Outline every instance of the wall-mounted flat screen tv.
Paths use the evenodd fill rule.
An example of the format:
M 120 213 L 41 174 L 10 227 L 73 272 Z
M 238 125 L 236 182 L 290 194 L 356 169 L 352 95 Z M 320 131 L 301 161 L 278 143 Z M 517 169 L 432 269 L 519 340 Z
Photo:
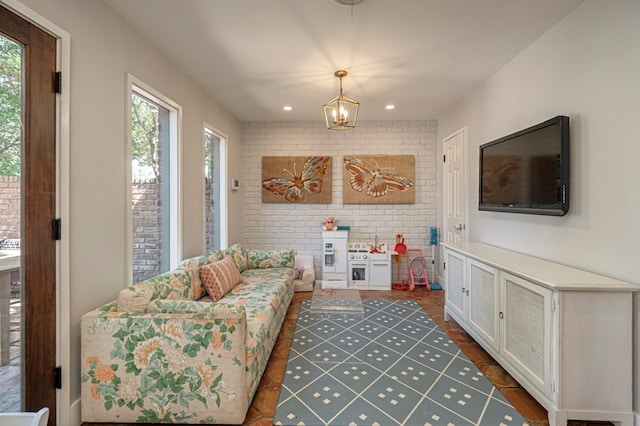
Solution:
M 569 150 L 570 144 L 569 117 L 558 116 L 539 124 L 487 143 L 480 146 L 479 210 L 562 216 L 569 211 Z

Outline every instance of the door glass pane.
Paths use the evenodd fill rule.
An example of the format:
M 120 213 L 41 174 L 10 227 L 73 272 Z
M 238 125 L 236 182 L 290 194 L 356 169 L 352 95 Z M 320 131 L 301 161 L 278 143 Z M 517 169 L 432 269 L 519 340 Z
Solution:
M 161 106 L 134 92 L 132 96 L 132 193 L 133 257 L 132 264 L 133 284 L 157 275 L 170 269 L 169 249 L 170 245 L 170 186 L 169 111 Z
M 23 93 L 23 51 L 22 46 L 0 34 L 0 189 L 0 295 L 0 389 L 0 412 L 21 411 L 21 352 L 22 328 L 21 307 L 22 303 L 20 242 L 21 238 L 21 176 Z

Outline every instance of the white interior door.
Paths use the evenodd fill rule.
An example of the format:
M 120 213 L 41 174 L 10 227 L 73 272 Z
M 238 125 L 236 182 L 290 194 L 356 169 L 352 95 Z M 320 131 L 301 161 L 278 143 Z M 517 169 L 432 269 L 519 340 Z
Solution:
M 444 159 L 443 174 L 443 190 L 444 206 L 443 229 L 442 237 L 445 242 L 460 242 L 467 241 L 467 231 L 466 220 L 467 214 L 466 207 L 467 203 L 466 178 L 466 128 L 463 128 L 443 140 L 443 146 Z

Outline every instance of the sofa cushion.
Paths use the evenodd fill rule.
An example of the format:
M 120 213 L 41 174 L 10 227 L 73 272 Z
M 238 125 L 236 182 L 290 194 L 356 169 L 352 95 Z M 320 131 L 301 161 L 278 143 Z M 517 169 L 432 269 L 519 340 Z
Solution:
M 222 260 L 205 265 L 199 268 L 201 278 L 204 286 L 207 292 L 214 301 L 218 301 L 227 293 L 243 280 L 233 260 L 230 256 L 225 256 Z
M 268 304 L 276 303 L 281 304 L 287 299 L 286 294 L 289 292 L 293 293 L 292 289 L 293 277 L 293 269 L 289 268 L 270 268 L 266 269 L 250 269 L 242 273 L 242 282 L 235 287 L 223 298 L 222 302 L 250 306 Z
M 214 249 L 209 251 L 203 256 L 207 258 L 209 263 L 214 262 L 220 260 L 224 257 L 225 253 L 223 251 L 216 249 Z
M 292 268 L 294 265 L 294 251 L 289 249 L 267 250 L 261 250 L 251 249 L 247 251 L 248 255 L 250 269 L 277 268 Z
M 243 272 L 249 268 L 249 264 L 247 252 L 241 244 L 235 244 L 223 251 L 225 256 L 230 256 L 233 260 L 239 272 Z
M 176 270 L 188 270 L 192 272 L 193 276 L 192 286 L 193 300 L 197 300 L 206 294 L 205 289 L 200 277 L 199 268 L 218 259 L 210 260 L 210 257 L 206 255 L 202 255 L 183 260 L 176 268 Z

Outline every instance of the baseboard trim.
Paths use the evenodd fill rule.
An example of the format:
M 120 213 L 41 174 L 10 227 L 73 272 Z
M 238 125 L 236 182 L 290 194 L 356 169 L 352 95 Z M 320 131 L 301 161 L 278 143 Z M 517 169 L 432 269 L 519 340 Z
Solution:
M 81 399 L 77 399 L 76 401 L 72 403 L 70 407 L 69 420 L 69 425 L 72 426 L 80 426 L 82 425 L 81 414 Z

